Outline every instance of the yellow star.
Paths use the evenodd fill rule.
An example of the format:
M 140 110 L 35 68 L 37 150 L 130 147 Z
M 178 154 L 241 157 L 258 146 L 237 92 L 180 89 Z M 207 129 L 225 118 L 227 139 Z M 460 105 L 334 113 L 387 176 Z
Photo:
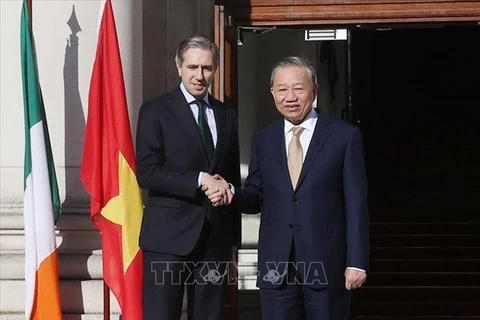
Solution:
M 139 249 L 138 243 L 143 212 L 141 189 L 139 188 L 135 174 L 124 157 L 119 151 L 119 194 L 108 201 L 106 205 L 101 211 L 102 216 L 114 223 L 120 225 L 122 229 L 123 268 L 124 274 L 137 253 Z

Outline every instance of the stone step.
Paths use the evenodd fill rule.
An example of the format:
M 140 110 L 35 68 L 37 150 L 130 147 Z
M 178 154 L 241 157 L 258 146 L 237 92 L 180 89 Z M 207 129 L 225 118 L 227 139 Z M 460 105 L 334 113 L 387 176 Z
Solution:
M 480 317 L 464 316 L 424 316 L 418 315 L 416 316 L 357 316 L 351 317 L 351 320 L 474 320 L 474 319 L 478 320 L 479 318 Z
M 63 252 L 81 254 L 87 254 L 95 250 L 101 250 L 101 244 L 100 233 L 93 225 L 88 214 L 63 214 L 57 223 L 56 240 L 58 251 Z M 23 216 L 20 214 L 2 214 L 0 216 L 0 253 L 16 251 L 23 251 L 25 243 L 24 241 Z M 260 215 L 248 215 L 244 214 L 242 217 L 242 247 L 249 248 L 256 248 L 258 241 L 258 234 Z
M 81 254 L 59 253 L 59 275 L 61 280 L 85 280 L 102 279 L 102 260 L 101 251 L 96 251 L 89 254 Z M 25 258 L 23 253 L 15 252 L 13 253 L 2 253 L 1 258 L 2 264 L 0 270 L 0 280 L 24 280 L 24 268 Z M 239 263 L 238 267 L 240 279 L 256 274 L 257 268 L 256 269 L 257 250 L 239 250 Z
M 480 269 L 480 259 L 458 259 L 454 260 L 450 259 L 433 259 L 411 258 L 408 256 L 403 256 L 399 258 L 379 259 L 374 258 L 371 262 L 371 272 L 424 272 L 426 271 L 431 272 L 478 272 Z
M 100 234 L 98 230 L 93 226 L 87 208 L 65 208 L 56 226 L 56 233 L 57 247 L 59 251 L 77 253 L 90 253 L 94 250 L 101 250 Z M 0 252 L 23 251 L 24 247 L 24 226 L 23 215 L 21 211 L 17 212 L 2 212 L 0 215 Z
M 59 275 L 61 280 L 82 280 L 101 279 L 103 278 L 102 267 L 102 258 L 100 250 L 89 254 L 75 254 L 59 253 Z M 1 257 L 0 280 L 23 280 L 25 275 L 24 273 L 25 257 L 23 253 L 3 253 Z
M 67 208 L 63 207 L 62 210 L 62 214 L 56 225 L 57 229 L 64 230 L 96 230 L 90 219 L 88 208 Z M 1 212 L 0 215 L 0 223 L 1 229 L 20 230 L 24 230 L 24 222 L 22 209 L 21 207 L 13 211 L 9 211 L 5 212 L 6 209 L 0 207 Z
M 103 311 L 103 280 L 87 280 L 83 281 L 77 280 L 62 280 L 60 283 L 61 300 L 62 312 L 69 314 L 101 314 Z M 24 311 L 25 284 L 23 280 L 0 280 L 0 309 L 3 314 L 20 314 Z M 110 308 L 111 312 L 116 313 L 120 312 L 118 304 L 113 294 L 109 294 L 111 303 Z
M 480 303 L 477 301 L 452 301 L 452 297 L 444 301 L 439 300 L 437 301 L 385 301 L 386 299 L 378 301 L 374 299 L 370 300 L 359 300 L 355 291 L 353 296 L 352 319 L 383 319 L 388 320 L 392 319 L 413 320 L 429 320 L 480 319 Z M 241 308 L 239 309 L 240 319 L 244 320 L 249 319 L 261 319 L 259 291 L 240 290 L 238 300 Z
M 56 230 L 56 239 L 57 249 L 59 253 L 64 252 L 68 253 L 85 254 L 91 253 L 94 250 L 100 250 L 101 248 L 100 233 L 96 230 Z M 24 252 L 25 243 L 24 234 L 24 230 L 0 229 L 0 253 Z
M 478 234 L 478 230 L 480 230 L 480 222 L 473 222 L 467 221 L 465 222 L 451 222 L 437 223 L 427 222 L 423 223 L 417 222 L 407 222 L 403 223 L 399 222 L 385 222 L 383 223 L 379 222 L 370 224 L 370 231 L 371 235 L 416 234 Z
M 63 314 L 63 320 L 103 320 L 105 319 L 103 314 Z M 22 314 L 1 314 L 0 316 L 0 320 L 25 320 L 25 316 L 22 312 Z M 110 314 L 110 316 L 109 320 L 121 320 L 121 316 L 118 314 Z
M 391 302 L 395 301 L 402 302 L 421 302 L 450 301 L 480 303 L 480 287 L 476 286 L 395 286 L 385 284 L 381 286 L 366 286 L 354 291 L 353 294 L 355 301 L 359 302 L 362 301 L 369 302 L 373 301 L 380 302 Z
M 104 314 L 63 314 L 63 320 L 105 320 Z M 22 313 L 17 313 L 13 314 L 0 314 L 0 320 L 25 320 L 25 315 Z M 122 320 L 121 314 L 116 313 L 111 313 L 108 320 Z M 180 320 L 187 320 L 187 313 L 183 310 L 182 315 Z
M 239 249 L 238 256 L 238 290 L 259 290 L 256 286 L 257 262 L 258 253 L 256 249 Z
M 257 248 L 258 242 L 259 233 L 260 219 L 260 215 L 258 214 L 253 215 L 247 214 L 242 214 L 242 248 L 247 249 L 252 249 Z
M 392 247 L 396 248 L 413 246 L 420 247 L 441 247 L 445 248 L 454 247 L 480 247 L 480 235 L 477 230 L 477 233 L 447 234 L 395 234 L 371 235 L 371 246 L 375 247 L 379 246 L 384 247 Z
M 442 259 L 446 260 L 465 259 L 480 259 L 480 246 L 476 247 L 463 247 L 465 246 L 449 247 L 434 246 L 430 247 L 418 246 L 394 247 L 385 246 L 387 247 L 371 247 L 371 259 L 397 259 L 401 258 L 406 259 Z
M 420 286 L 418 285 L 427 286 L 480 286 L 480 270 L 477 272 L 466 272 L 462 273 L 457 271 L 453 272 L 370 272 L 368 275 L 368 280 L 365 286 L 380 286 L 384 285 L 399 286 Z
M 407 249 L 402 249 L 402 255 L 396 255 L 390 251 L 396 251 L 385 247 L 384 252 L 389 254 L 391 258 L 377 258 L 378 254 L 372 259 L 370 275 L 378 275 L 379 279 L 389 278 L 391 274 L 396 274 L 392 276 L 393 278 L 397 274 L 403 274 L 404 278 L 415 277 L 421 278 L 425 275 L 433 274 L 430 278 L 425 278 L 426 281 L 433 281 L 442 277 L 434 274 L 449 274 L 452 275 L 451 279 L 458 279 L 462 277 L 464 283 L 468 281 L 469 274 L 473 274 L 474 276 L 480 272 L 480 259 L 478 255 L 478 250 L 470 249 L 470 251 L 452 249 L 450 256 L 444 249 L 438 249 L 438 253 L 433 249 L 434 254 L 428 250 L 422 249 L 418 249 L 418 254 L 415 254 L 416 249 L 412 249 L 406 254 Z M 239 289 L 243 290 L 256 289 L 255 285 L 257 268 L 257 249 L 240 249 L 238 261 Z M 374 254 L 376 249 L 372 249 L 372 257 Z M 441 257 L 443 254 L 443 258 L 436 258 L 437 255 Z M 465 254 L 468 258 L 462 258 Z M 442 281 L 454 281 L 445 279 Z
M 364 316 L 364 319 L 372 319 L 375 315 L 379 320 L 379 317 L 388 317 L 397 319 L 400 316 L 406 317 L 419 316 L 423 316 L 427 319 L 436 319 L 433 317 L 449 316 L 457 318 L 460 317 L 468 317 L 468 319 L 480 319 L 480 302 L 466 301 L 468 302 L 447 300 L 445 301 L 429 301 L 431 302 L 420 301 L 352 301 L 351 316 Z
M 239 290 L 238 295 L 238 302 L 241 307 L 239 309 L 239 319 L 244 320 L 253 320 L 262 319 L 261 317 L 260 300 L 259 291 L 247 290 Z
M 415 221 L 427 223 L 434 221 L 443 222 L 447 223 L 453 221 L 468 221 L 474 218 L 478 224 L 478 211 L 476 211 L 472 205 L 462 205 L 462 198 L 458 198 L 453 204 L 446 204 L 441 208 L 434 206 L 436 199 L 423 199 L 421 204 L 401 203 L 404 200 L 393 197 L 382 196 L 383 201 L 385 201 L 385 205 L 377 204 L 372 205 L 370 209 L 370 214 L 371 220 L 375 223 L 389 221 L 402 222 Z M 401 202 L 393 207 L 388 204 Z M 415 207 L 414 211 L 411 207 Z M 459 202 L 461 206 L 459 208 Z

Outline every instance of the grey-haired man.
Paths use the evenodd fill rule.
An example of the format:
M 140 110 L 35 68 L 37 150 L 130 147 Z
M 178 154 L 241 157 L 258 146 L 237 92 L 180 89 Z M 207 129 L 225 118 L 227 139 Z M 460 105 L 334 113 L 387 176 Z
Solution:
M 141 187 L 147 189 L 149 197 L 145 208 L 140 237 L 140 246 L 143 250 L 144 270 L 143 307 L 145 320 L 180 320 L 185 283 L 187 288 L 189 320 L 223 320 L 223 310 L 228 267 L 226 261 L 230 260 L 231 247 L 238 230 L 238 215 L 226 215 L 227 207 L 213 207 L 201 189 L 218 190 L 229 204 L 232 197 L 227 182 L 216 179 L 211 175 L 219 174 L 234 185 L 240 185 L 239 154 L 236 113 L 233 108 L 213 98 L 208 91 L 219 62 L 218 48 L 205 36 L 193 35 L 184 39 L 177 48 L 176 65 L 181 81 L 179 86 L 155 99 L 144 103 L 140 110 L 136 141 L 137 178 Z

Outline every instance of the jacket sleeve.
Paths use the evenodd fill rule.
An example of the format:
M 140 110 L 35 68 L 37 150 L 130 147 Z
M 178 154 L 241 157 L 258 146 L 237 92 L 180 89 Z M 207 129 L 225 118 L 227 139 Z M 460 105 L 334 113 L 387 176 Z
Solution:
M 231 120 L 235 129 L 234 130 L 234 142 L 232 158 L 229 171 L 232 175 L 232 179 L 229 182 L 233 184 L 236 188 L 241 186 L 240 160 L 239 134 L 238 133 L 238 120 L 236 112 L 232 108 L 231 113 Z
M 263 189 L 263 181 L 260 166 L 258 161 L 257 144 L 258 139 L 255 135 L 252 139 L 252 145 L 251 156 L 249 166 L 249 172 L 245 183 L 245 187 L 241 189 L 236 189 L 233 201 L 233 204 L 237 210 L 243 213 L 255 214 L 260 212 L 263 201 L 263 197 L 262 193 Z
M 162 126 L 157 113 L 154 109 L 154 103 L 145 103 L 140 108 L 136 139 L 136 155 L 137 179 L 139 184 L 142 188 L 170 194 L 170 195 L 194 198 L 196 195 L 198 184 L 199 171 L 177 172 L 165 167 L 164 142 L 164 138 L 162 132 Z
M 235 110 L 231 109 L 230 112 L 229 124 L 231 124 L 234 128 L 234 133 L 233 142 L 232 153 L 229 157 L 229 167 L 228 171 L 229 175 L 227 182 L 231 183 L 234 186 L 235 190 L 239 190 L 241 187 L 240 157 L 239 137 L 238 132 L 238 123 L 237 116 Z M 232 204 L 225 208 L 226 213 L 232 213 L 236 214 L 238 213 L 235 206 Z
M 348 143 L 345 154 L 343 169 L 343 178 L 346 225 L 347 259 L 346 266 L 359 268 L 364 270 L 368 270 L 369 260 L 369 219 L 367 203 L 367 182 L 364 157 L 362 140 L 359 128 L 356 128 Z

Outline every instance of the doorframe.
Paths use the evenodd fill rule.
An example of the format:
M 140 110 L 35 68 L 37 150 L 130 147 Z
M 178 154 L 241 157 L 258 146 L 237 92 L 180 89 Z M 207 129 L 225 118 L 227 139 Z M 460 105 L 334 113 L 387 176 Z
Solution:
M 220 65 L 216 72 L 212 89 L 212 93 L 215 98 L 225 102 L 237 108 L 237 41 L 238 35 L 236 26 L 252 26 L 297 27 L 322 26 L 331 28 L 340 27 L 350 29 L 359 25 L 377 27 L 386 25 L 395 26 L 411 24 L 417 26 L 456 24 L 473 24 L 478 25 L 480 21 L 480 1 L 476 0 L 465 1 L 455 0 L 340 0 L 215 0 L 214 13 L 214 41 L 220 50 Z M 229 282 L 225 308 L 225 319 L 232 320 L 238 319 L 238 294 L 237 281 Z M 233 248 L 232 253 L 232 259 L 236 267 L 238 262 L 238 248 Z M 351 107 L 351 95 L 347 104 Z M 241 220 L 239 215 L 239 225 L 241 229 Z M 232 276 L 237 278 L 237 273 Z
M 214 42 L 220 50 L 220 62 L 215 74 L 212 89 L 212 95 L 217 99 L 228 104 L 237 110 L 237 34 L 236 29 L 232 25 L 230 16 L 226 8 L 221 5 L 214 5 Z M 238 245 L 232 248 L 231 258 L 233 263 L 229 265 L 228 283 L 224 309 L 224 319 L 229 320 L 237 320 L 238 318 L 238 255 Z M 238 215 L 236 223 L 237 229 L 237 244 L 240 245 L 241 241 L 241 215 Z
M 480 2 L 475 0 L 464 1 L 452 0 L 320 0 L 215 0 L 216 5 L 224 5 L 238 24 L 248 26 L 261 26 L 326 25 L 386 24 L 399 23 L 416 23 L 475 22 L 480 21 Z

